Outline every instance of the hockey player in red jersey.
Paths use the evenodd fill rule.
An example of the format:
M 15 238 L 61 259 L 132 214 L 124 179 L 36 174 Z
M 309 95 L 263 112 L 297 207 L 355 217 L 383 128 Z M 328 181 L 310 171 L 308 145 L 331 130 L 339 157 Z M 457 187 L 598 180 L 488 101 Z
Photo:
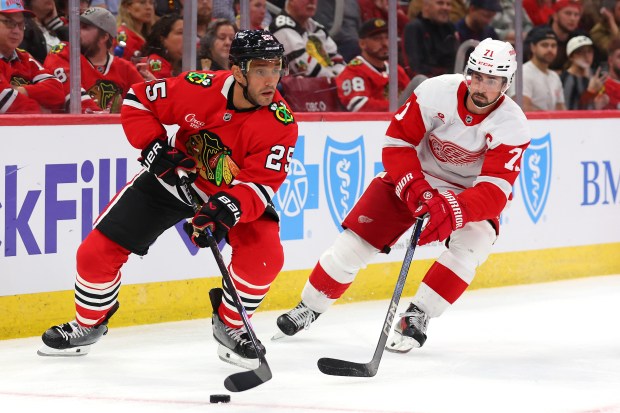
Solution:
M 359 31 L 359 43 L 361 54 L 350 61 L 345 68 L 336 78 L 338 97 L 345 108 L 350 112 L 389 111 L 389 73 L 387 61 L 389 57 L 388 52 L 388 27 L 385 21 L 381 19 L 371 19 L 363 23 Z M 410 80 L 403 68 L 398 64 L 398 87 L 399 93 L 405 89 Z
M 120 109 L 120 103 L 132 84 L 143 81 L 143 78 L 131 62 L 114 56 L 108 51 L 113 43 L 116 32 L 116 20 L 110 11 L 99 7 L 93 7 L 86 10 L 80 17 L 80 47 L 81 51 L 80 60 L 82 90 L 81 95 L 83 112 L 99 112 L 103 111 L 117 113 Z M 64 42 L 53 48 L 43 65 L 56 75 L 63 84 L 66 96 L 65 100 L 68 108 L 70 93 L 70 70 L 69 45 Z
M 64 96 L 60 82 L 48 71 L 43 68 L 30 53 L 16 48 L 24 39 L 25 21 L 26 15 L 33 16 L 33 12 L 24 8 L 21 0 L 7 1 L 1 0 L 0 5 L 0 114 L 7 113 L 25 114 L 58 111 L 62 108 Z
M 204 72 L 186 72 L 179 76 L 134 85 L 124 100 L 121 117 L 123 127 L 130 143 L 142 152 L 143 170 L 117 194 L 95 222 L 95 227 L 78 249 L 75 291 L 76 319 L 49 329 L 43 335 L 44 347 L 39 351 L 44 355 L 80 355 L 107 331 L 107 320 L 118 306 L 117 297 L 121 281 L 120 269 L 131 253 L 145 256 L 149 247 L 161 233 L 183 219 L 193 217 L 189 230 L 192 241 L 200 247 L 208 246 L 203 229 L 209 227 L 218 242 L 225 238 L 232 248 L 232 259 L 228 267 L 249 316 L 258 308 L 283 264 L 283 250 L 279 237 L 279 221 L 271 200 L 286 177 L 298 134 L 297 125 L 290 110 L 276 88 L 283 70 L 283 47 L 268 31 L 245 31 L 236 34 L 230 52 L 232 71 Z M 226 286 L 211 291 L 214 336 L 220 344 L 220 358 L 250 368 L 257 356 Z M 195 179 L 191 188 L 206 202 L 196 215 L 180 188 L 179 170 Z M 164 125 L 179 125 L 179 130 L 169 138 Z
M 486 39 L 480 43 L 470 55 L 464 75 L 458 74 L 443 75 L 423 81 L 394 116 L 387 130 L 382 155 L 385 171 L 375 177 L 342 224 L 344 229 L 335 242 L 320 258 L 302 292 L 302 301 L 293 309 L 278 318 L 277 325 L 284 334 L 293 335 L 309 325 L 346 291 L 360 269 L 365 267 L 378 252 L 386 253 L 405 231 L 412 226 L 416 218 L 429 214 L 428 222 L 419 239 L 419 245 L 445 240 L 447 248 L 427 272 L 410 305 L 395 326 L 394 333 L 387 346 L 389 350 L 404 352 L 424 344 L 429 319 L 440 315 L 459 298 L 471 282 L 478 266 L 486 260 L 499 232 L 499 216 L 512 196 L 512 186 L 519 175 L 521 156 L 531 140 L 525 116 L 517 104 L 504 95 L 513 79 L 517 64 L 513 47 L 508 42 Z

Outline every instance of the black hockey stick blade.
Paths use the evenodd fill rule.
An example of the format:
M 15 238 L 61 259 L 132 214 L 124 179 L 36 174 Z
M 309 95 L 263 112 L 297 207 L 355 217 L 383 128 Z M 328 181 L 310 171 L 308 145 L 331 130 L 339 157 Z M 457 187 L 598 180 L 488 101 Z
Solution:
M 264 383 L 272 378 L 272 373 L 265 359 L 261 359 L 259 362 L 260 364 L 258 368 L 254 370 L 240 372 L 231 375 L 225 379 L 224 384 L 226 389 L 232 392 L 240 392 L 248 390 L 258 386 Z
M 344 360 L 329 358 L 322 358 L 318 360 L 317 365 L 321 372 L 328 375 L 356 377 L 374 377 L 377 373 L 378 369 L 397 309 L 400 298 L 402 294 L 415 249 L 417 245 L 425 217 L 419 217 L 416 221 L 396 284 L 392 298 L 389 304 L 389 308 L 385 318 L 378 344 L 372 359 L 367 363 L 358 363 Z
M 375 376 L 378 370 L 378 365 L 373 364 L 372 362 L 366 363 L 358 363 L 332 358 L 320 358 L 317 363 L 319 370 L 323 373 L 329 375 L 338 376 L 361 377 L 371 377 Z

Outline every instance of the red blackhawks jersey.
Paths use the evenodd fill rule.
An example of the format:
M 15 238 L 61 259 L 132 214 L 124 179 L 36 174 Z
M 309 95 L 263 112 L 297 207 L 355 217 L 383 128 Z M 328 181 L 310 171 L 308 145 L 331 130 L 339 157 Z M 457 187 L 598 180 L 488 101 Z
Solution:
M 132 63 L 109 54 L 109 58 L 106 65 L 96 68 L 88 61 L 84 55 L 80 56 L 82 92 L 82 110 L 99 111 L 109 109 L 115 101 L 120 101 L 134 83 L 144 80 Z M 55 74 L 63 84 L 66 102 L 69 103 L 70 89 L 70 83 L 69 44 L 61 43 L 53 49 L 44 62 L 44 66 Z
M 156 54 L 150 54 L 147 59 L 148 70 L 158 79 L 166 78 L 173 76 L 173 69 L 172 65 L 169 61 L 162 57 Z
M 138 149 L 144 149 L 152 140 L 168 136 L 163 125 L 178 125 L 179 129 L 169 140 L 171 145 L 183 151 L 197 161 L 198 177 L 193 185 L 208 196 L 223 190 L 240 201 L 242 213 L 240 220 L 244 222 L 253 221 L 264 213 L 266 207 L 286 177 L 298 135 L 298 127 L 287 104 L 277 90 L 271 105 L 249 110 L 236 110 L 232 103 L 234 79 L 230 71 L 213 72 L 198 71 L 183 73 L 178 76 L 134 85 L 124 100 L 121 112 L 121 121 L 129 142 Z
M 361 56 L 358 56 L 351 60 L 346 67 L 336 78 L 338 97 L 347 110 L 352 112 L 389 111 L 389 76 L 388 63 L 384 61 L 384 66 L 381 71 L 372 65 Z M 398 65 L 398 88 L 399 92 L 405 89 L 410 80 L 404 69 Z
M 0 113 L 13 113 L 26 114 L 59 111 L 62 107 L 64 100 L 64 94 L 61 83 L 47 70 L 36 61 L 28 52 L 18 49 L 11 56 L 0 59 Z M 24 87 L 28 95 L 16 92 L 15 87 Z
M 117 39 L 116 37 L 117 44 L 121 45 L 121 41 L 125 45 L 123 48 L 123 53 L 122 58 L 128 60 L 132 57 L 140 56 L 140 52 L 146 41 L 139 35 L 130 29 L 123 23 L 117 30 Z
M 387 131 L 383 151 L 383 163 L 390 178 L 395 182 L 400 182 L 408 173 L 412 173 L 414 178 L 423 176 L 433 188 L 443 190 L 448 189 L 460 194 L 460 203 L 466 207 L 470 220 L 475 221 L 497 218 L 512 195 L 512 187 L 520 171 L 521 158 L 530 141 L 530 134 L 525 115 L 515 102 L 504 96 L 497 102 L 493 111 L 485 115 L 479 115 L 469 112 L 465 105 L 467 87 L 462 74 L 450 74 L 427 79 L 417 87 L 410 98 L 395 115 Z

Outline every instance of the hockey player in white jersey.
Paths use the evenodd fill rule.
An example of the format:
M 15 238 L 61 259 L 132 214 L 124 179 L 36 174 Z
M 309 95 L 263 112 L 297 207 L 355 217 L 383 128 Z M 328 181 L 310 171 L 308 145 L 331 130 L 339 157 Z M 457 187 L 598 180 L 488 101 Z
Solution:
M 307 327 L 348 289 L 360 269 L 365 268 L 377 253 L 388 253 L 390 248 L 418 217 L 428 213 L 429 218 L 419 240 L 419 245 L 445 240 L 446 249 L 426 273 L 411 303 L 396 325 L 387 346 L 388 351 L 406 352 L 425 343 L 428 319 L 439 316 L 459 298 L 473 280 L 476 269 L 486 260 L 499 233 L 499 215 L 512 197 L 512 187 L 519 174 L 522 155 L 531 140 L 526 118 L 517 104 L 505 95 L 513 79 L 517 67 L 515 50 L 508 42 L 486 39 L 480 43 L 471 54 L 463 74 L 443 75 L 424 81 L 394 116 L 387 130 L 382 152 L 382 159 L 385 171 L 375 177 L 342 224 L 344 229 L 332 246 L 322 254 L 301 294 L 302 300 L 296 307 L 278 318 L 277 325 L 283 334 L 292 335 Z

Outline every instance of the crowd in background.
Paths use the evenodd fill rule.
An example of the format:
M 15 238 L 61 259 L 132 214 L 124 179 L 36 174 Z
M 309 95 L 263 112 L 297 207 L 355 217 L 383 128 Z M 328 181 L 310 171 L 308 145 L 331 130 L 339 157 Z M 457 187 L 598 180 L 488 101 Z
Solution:
M 523 0 L 522 39 L 516 39 L 514 0 L 413 0 L 399 2 L 397 13 L 398 41 L 398 89 L 404 98 L 424 79 L 442 74 L 463 72 L 457 54 L 488 37 L 523 44 L 523 110 L 618 109 L 620 104 L 620 0 Z M 281 81 L 281 91 L 296 110 L 387 111 L 389 91 L 388 38 L 388 0 L 344 0 L 344 9 L 339 11 L 334 0 L 249 0 L 249 25 L 251 29 L 268 29 L 284 46 L 290 74 Z M 82 0 L 80 4 L 81 104 L 83 113 L 116 113 L 124 95 L 133 83 L 179 75 L 183 69 L 183 0 Z M 69 59 L 68 0 L 0 0 L 0 113 L 61 113 L 69 111 Z M 240 25 L 240 0 L 197 0 L 197 70 L 229 70 L 228 49 Z M 307 106 L 319 100 L 324 107 Z M 334 19 L 341 12 L 342 20 Z

